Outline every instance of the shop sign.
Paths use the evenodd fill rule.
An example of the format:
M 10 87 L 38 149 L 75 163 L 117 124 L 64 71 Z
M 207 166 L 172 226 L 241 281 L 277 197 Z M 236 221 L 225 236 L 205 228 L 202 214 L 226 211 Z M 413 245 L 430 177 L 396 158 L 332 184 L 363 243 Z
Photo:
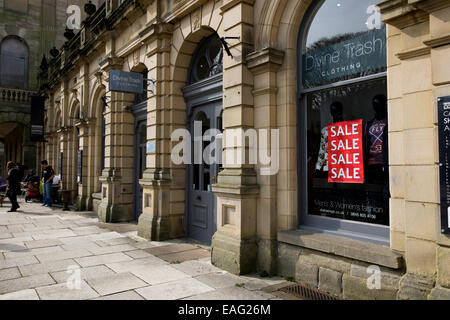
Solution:
M 347 121 L 335 123 L 328 125 L 328 147 L 329 165 L 328 182 L 333 183 L 355 183 L 364 184 L 363 149 L 362 119 L 359 120 Z
M 336 43 L 326 47 L 310 51 L 303 55 L 303 82 L 306 86 L 319 85 L 340 78 L 358 74 L 373 72 L 385 68 L 387 63 L 386 54 L 386 33 L 385 28 L 368 31 L 349 40 Z
M 450 234 L 450 96 L 438 98 L 438 120 L 439 142 L 439 155 L 440 177 L 440 198 L 441 220 L 441 232 L 445 234 Z
M 41 96 L 31 96 L 30 125 L 30 141 L 39 142 L 44 142 L 44 124 L 45 102 L 45 98 Z
M 144 91 L 143 81 L 144 81 L 142 74 L 131 72 L 126 72 L 118 70 L 111 70 L 109 73 L 109 89 L 110 91 L 126 93 L 138 94 L 142 94 Z

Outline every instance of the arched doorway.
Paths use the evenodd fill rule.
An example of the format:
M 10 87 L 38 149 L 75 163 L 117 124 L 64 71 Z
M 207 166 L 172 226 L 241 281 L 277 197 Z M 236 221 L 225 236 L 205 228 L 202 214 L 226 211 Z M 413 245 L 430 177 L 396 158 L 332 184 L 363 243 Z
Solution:
M 144 80 L 144 90 L 142 94 L 136 94 L 134 104 L 131 108 L 134 118 L 134 166 L 133 195 L 134 193 L 133 206 L 134 218 L 137 222 L 143 211 L 143 188 L 139 181 L 143 178 L 143 175 L 146 168 L 146 157 L 147 149 L 146 151 L 147 137 L 147 82 Z M 144 79 L 148 79 L 148 70 L 144 69 L 141 73 Z
M 186 220 L 185 231 L 188 236 L 205 243 L 211 243 L 212 237 L 217 228 L 216 198 L 211 188 L 216 181 L 220 166 L 218 163 L 209 161 L 203 156 L 204 152 L 208 154 L 212 143 L 217 143 L 211 156 L 219 158 L 215 153 L 222 148 L 217 129 L 222 131 L 222 61 L 223 55 L 221 41 L 215 34 L 201 41 L 192 59 L 189 73 L 188 84 L 183 90 L 184 97 L 187 105 L 187 124 L 191 137 L 191 164 L 187 165 L 186 182 Z

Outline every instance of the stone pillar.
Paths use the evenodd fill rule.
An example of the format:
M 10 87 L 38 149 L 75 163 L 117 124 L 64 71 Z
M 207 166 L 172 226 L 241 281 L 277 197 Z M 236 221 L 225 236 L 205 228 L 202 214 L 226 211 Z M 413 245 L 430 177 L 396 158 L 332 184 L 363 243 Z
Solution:
M 98 154 L 101 150 L 96 150 L 97 145 L 96 140 L 96 119 L 90 119 L 86 124 L 86 137 L 85 141 L 87 142 L 85 146 L 83 141 L 83 176 L 86 174 L 86 178 L 83 177 L 83 188 L 86 185 L 86 195 L 85 206 L 86 210 L 93 210 L 93 201 L 92 194 L 98 191 L 96 187 L 98 182 L 94 181 L 99 179 L 100 168 L 98 168 L 97 161 Z M 84 154 L 86 150 L 86 157 Z
M 449 22 L 450 2 L 445 0 L 385 1 L 379 4 L 384 21 L 388 24 L 388 77 L 389 99 L 389 143 L 391 194 L 390 213 L 391 217 L 391 247 L 405 253 L 407 272 L 400 282 L 398 299 L 421 299 L 450 297 L 449 255 L 445 247 L 450 245 L 450 237 L 440 234 L 440 205 L 439 168 L 437 126 L 437 97 L 450 95 L 450 79 L 447 60 L 450 54 Z
M 234 59 L 224 54 L 223 66 L 225 71 L 223 81 L 224 96 L 223 105 L 223 121 L 224 133 L 223 148 L 224 170 L 218 175 L 218 183 L 212 187 L 217 197 L 217 231 L 213 237 L 212 244 L 212 263 L 218 267 L 226 270 L 235 274 L 246 274 L 256 270 L 257 248 L 256 228 L 257 208 L 256 198 L 259 192 L 256 173 L 253 165 L 237 162 L 233 163 L 226 158 L 236 159 L 235 155 L 248 153 L 248 148 L 245 144 L 244 130 L 254 127 L 253 91 L 253 77 L 245 63 L 245 58 L 250 52 L 253 46 L 251 36 L 253 32 L 253 1 L 224 1 L 221 9 L 223 16 L 223 30 L 221 31 L 224 36 L 240 36 L 240 40 L 233 40 L 230 44 Z M 236 135 L 236 139 L 226 137 Z
M 112 97 L 104 114 L 106 125 L 106 139 L 105 162 L 105 168 L 102 173 L 100 180 L 102 184 L 102 202 L 99 206 L 99 219 L 104 222 L 124 222 L 133 220 L 133 181 L 134 171 L 133 167 L 134 147 L 133 143 L 134 129 L 134 118 L 130 111 L 124 111 L 124 108 L 133 104 L 134 99 L 134 95 L 112 92 L 107 92 L 106 95 Z
M 146 159 L 147 168 L 140 183 L 143 187 L 143 212 L 139 219 L 138 230 L 138 235 L 147 239 L 159 241 L 183 235 L 183 216 L 171 215 L 171 208 L 170 204 L 171 196 L 170 188 L 171 184 L 170 134 L 170 120 L 169 115 L 170 99 L 168 98 L 170 90 L 167 76 L 170 69 L 170 53 L 172 26 L 167 24 L 155 23 L 147 31 L 146 41 L 147 47 L 147 55 L 152 64 L 149 68 L 148 77 L 156 80 L 155 92 L 149 96 L 147 110 L 147 142 L 150 147 Z
M 77 209 L 81 211 L 89 210 L 87 201 L 89 196 L 88 189 L 88 173 L 89 149 L 89 137 L 90 133 L 89 126 L 89 122 L 83 121 L 78 124 L 79 131 L 79 146 L 78 150 L 82 150 L 82 183 L 78 185 L 78 166 L 80 166 L 78 156 L 78 152 L 75 154 L 77 166 L 74 171 L 75 173 L 74 182 L 75 186 L 78 190 L 78 194 L 76 202 Z
M 272 158 L 272 172 L 268 167 L 263 167 L 259 163 L 256 169 L 257 175 L 257 181 L 260 188 L 260 195 L 257 200 L 257 231 L 258 241 L 257 268 L 258 272 L 266 271 L 270 274 L 276 274 L 277 269 L 277 183 L 279 164 L 278 154 L 280 150 L 276 150 L 274 155 L 272 151 L 272 130 L 277 128 L 277 82 L 276 84 L 277 73 L 283 61 L 284 53 L 271 48 L 268 48 L 251 54 L 247 57 L 248 67 L 254 75 L 254 89 L 253 93 L 255 108 L 255 114 L 254 125 L 257 130 L 262 132 L 267 131 L 267 140 L 268 144 L 266 147 L 261 145 L 261 141 L 259 141 L 259 149 Z
M 58 162 L 58 166 L 59 172 L 54 172 L 57 174 L 62 171 L 61 181 L 61 185 L 62 189 L 66 190 L 70 190 L 71 185 L 70 176 L 70 167 L 69 162 L 70 164 L 69 152 L 70 148 L 69 147 L 69 143 L 70 135 L 67 128 L 62 128 L 57 131 L 58 135 L 58 140 L 60 148 L 59 149 L 60 152 L 56 155 L 56 161 Z M 60 153 L 63 152 L 62 168 L 60 168 Z

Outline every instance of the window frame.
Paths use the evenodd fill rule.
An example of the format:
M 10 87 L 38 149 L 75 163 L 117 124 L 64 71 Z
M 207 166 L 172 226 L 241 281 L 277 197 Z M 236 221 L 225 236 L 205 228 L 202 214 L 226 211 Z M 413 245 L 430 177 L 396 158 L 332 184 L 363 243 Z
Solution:
M 316 3 L 311 4 L 305 14 L 300 30 L 297 41 L 297 142 L 298 167 L 297 171 L 298 177 L 298 228 L 318 233 L 325 233 L 348 238 L 390 246 L 390 226 L 371 224 L 363 222 L 311 215 L 308 212 L 308 167 L 307 156 L 308 146 L 307 123 L 308 119 L 307 114 L 307 103 L 306 98 L 308 94 L 333 88 L 335 88 L 387 78 L 387 71 L 377 73 L 347 80 L 338 81 L 333 83 L 309 88 L 304 88 L 303 83 L 303 61 L 302 57 L 312 23 L 316 15 L 326 0 L 321 0 Z

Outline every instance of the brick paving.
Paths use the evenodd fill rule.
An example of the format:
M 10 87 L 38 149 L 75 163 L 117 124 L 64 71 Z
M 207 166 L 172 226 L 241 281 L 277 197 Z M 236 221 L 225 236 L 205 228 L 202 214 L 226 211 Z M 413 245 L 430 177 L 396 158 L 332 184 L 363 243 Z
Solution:
M 14 213 L 8 213 L 9 203 L 0 208 L 0 300 L 55 300 L 59 299 L 76 300 L 94 299 L 111 300 L 147 300 L 176 299 L 205 300 L 219 299 L 224 300 L 248 300 L 289 299 L 285 294 L 280 294 L 278 288 L 288 284 L 284 279 L 274 277 L 262 278 L 256 275 L 239 277 L 214 267 L 210 261 L 210 248 L 193 242 L 188 239 L 180 239 L 164 242 L 148 241 L 137 236 L 137 226 L 133 224 L 113 224 L 99 223 L 97 217 L 91 212 L 64 212 L 60 209 L 43 207 L 36 203 L 26 203 L 20 201 L 21 209 Z

